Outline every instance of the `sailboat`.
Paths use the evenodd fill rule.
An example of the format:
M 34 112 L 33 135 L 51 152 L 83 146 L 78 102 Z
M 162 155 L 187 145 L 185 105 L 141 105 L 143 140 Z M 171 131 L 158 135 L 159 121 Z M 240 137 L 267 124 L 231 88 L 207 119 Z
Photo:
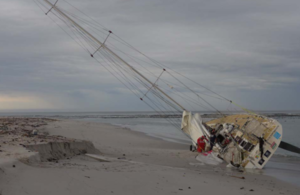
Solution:
M 231 115 L 216 119 L 203 123 L 201 116 L 197 113 L 193 115 L 189 112 L 183 112 L 182 127 L 183 131 L 190 136 L 193 141 L 195 147 L 198 139 L 203 136 L 210 137 L 213 132 L 217 134 L 216 144 L 213 148 L 213 152 L 217 154 L 219 158 L 220 158 L 231 165 L 237 167 L 262 169 L 270 159 L 277 149 L 280 144 L 282 137 L 282 127 L 280 123 L 274 119 L 254 114 L 239 114 Z M 260 146 L 260 139 L 264 142 L 263 146 Z
M 203 153 L 209 151 L 209 154 L 235 167 L 254 169 L 262 169 L 267 163 L 278 148 L 281 142 L 283 133 L 282 127 L 280 123 L 274 119 L 258 114 L 244 108 L 233 101 L 224 97 L 187 76 L 182 73 L 183 71 L 177 71 L 149 57 L 125 41 L 110 30 L 101 25 L 97 21 L 78 9 L 66 0 L 33 0 L 45 14 L 59 26 L 69 36 L 94 60 L 102 66 L 104 71 L 111 74 L 126 87 L 126 91 L 131 93 L 175 127 L 183 132 L 191 141 L 190 151 L 195 151 L 199 146 L 199 138 L 203 138 L 206 143 L 205 148 L 201 148 Z M 201 117 L 200 113 L 194 111 L 200 108 L 213 110 L 216 114 L 216 117 L 210 120 L 204 121 Z M 220 105 L 215 101 L 220 101 L 240 109 L 228 114 L 217 109 L 215 105 Z M 178 120 L 168 116 L 179 115 L 183 116 Z M 211 141 L 210 137 L 215 137 L 215 141 Z M 69 9 L 64 9 L 67 5 Z M 71 8 L 73 12 L 69 11 Z

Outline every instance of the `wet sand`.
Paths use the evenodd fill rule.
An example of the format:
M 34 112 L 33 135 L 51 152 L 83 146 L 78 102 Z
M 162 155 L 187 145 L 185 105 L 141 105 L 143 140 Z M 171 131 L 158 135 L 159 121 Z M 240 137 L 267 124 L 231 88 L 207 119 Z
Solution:
M 13 135 L 0 134 L 0 187 L 0 194 L 4 195 L 9 194 L 85 194 L 192 194 L 204 193 L 217 194 L 223 193 L 240 194 L 298 194 L 299 188 L 271 177 L 259 174 L 259 170 L 252 173 L 240 172 L 233 169 L 227 169 L 226 165 L 216 166 L 201 165 L 195 158 L 196 154 L 189 151 L 186 145 L 170 142 L 147 136 L 145 134 L 106 124 L 67 120 L 59 121 L 50 121 L 45 125 L 38 127 L 38 134 L 49 135 L 49 140 L 44 140 L 45 144 L 56 142 L 55 138 L 62 136 L 62 143 L 75 143 L 72 147 L 58 146 L 31 148 L 19 145 L 19 141 L 7 142 L 8 137 Z M 102 156 L 100 160 L 86 156 L 85 152 L 91 153 Z M 94 146 L 88 144 L 82 147 L 76 144 L 83 139 Z M 52 154 L 41 159 L 41 153 L 48 153 Z M 20 139 L 36 139 L 35 135 L 29 138 L 25 136 Z M 50 157 L 53 153 L 55 158 Z M 40 153 L 34 151 L 38 149 Z

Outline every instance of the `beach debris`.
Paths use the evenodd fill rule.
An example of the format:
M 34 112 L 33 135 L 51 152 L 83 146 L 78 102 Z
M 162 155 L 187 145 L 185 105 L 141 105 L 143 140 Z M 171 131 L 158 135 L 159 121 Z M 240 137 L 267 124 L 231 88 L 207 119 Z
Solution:
M 24 118 L 2 117 L 0 120 L 1 150 L 0 151 L 1 155 L 8 156 L 12 156 L 16 154 L 21 157 L 20 155 L 15 152 L 18 150 L 11 150 L 12 146 L 16 146 L 24 148 L 29 152 L 38 152 L 40 156 L 39 160 L 42 162 L 48 162 L 59 163 L 59 159 L 67 158 L 71 158 L 74 156 L 84 154 L 88 152 L 98 154 L 98 153 L 91 142 L 66 138 L 66 137 L 54 135 L 49 135 L 49 133 L 43 131 L 46 125 L 57 120 L 52 119 L 40 118 Z M 5 150 L 1 149 L 5 147 Z
M 48 158 L 47 161 L 50 162 L 56 161 L 58 159 L 52 158 Z
M 13 165 L 11 166 L 15 168 L 17 166 Z
M 94 154 L 90 154 L 86 153 L 85 156 L 87 156 L 91 158 L 95 159 L 101 162 L 110 162 L 110 160 L 106 157 L 99 155 Z
M 179 190 L 182 191 L 184 190 L 180 188 Z
M 240 188 L 241 190 L 245 188 L 243 187 Z
M 255 191 L 252 189 L 248 190 L 251 191 Z
M 0 130 L 5 131 L 9 130 L 9 129 L 6 125 L 4 126 L 0 126 Z
M 33 130 L 32 133 L 32 135 L 37 135 L 38 134 L 37 130 Z
M 229 176 L 232 177 L 241 179 L 245 179 L 245 177 L 233 176 Z

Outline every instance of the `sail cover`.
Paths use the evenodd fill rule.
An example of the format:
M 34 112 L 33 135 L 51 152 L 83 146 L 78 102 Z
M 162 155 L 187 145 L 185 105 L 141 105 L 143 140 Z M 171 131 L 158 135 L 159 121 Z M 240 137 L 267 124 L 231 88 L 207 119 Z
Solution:
M 209 133 L 202 123 L 203 121 L 199 113 L 197 113 L 193 115 L 192 114 L 191 112 L 184 111 L 182 116 L 182 120 L 181 127 L 182 131 L 186 134 L 191 138 L 193 143 L 196 144 L 198 138 L 204 135 L 209 136 Z
M 185 111 L 183 111 L 182 119 L 181 128 L 184 133 L 190 136 L 189 129 L 190 129 L 191 119 L 192 115 L 191 112 Z

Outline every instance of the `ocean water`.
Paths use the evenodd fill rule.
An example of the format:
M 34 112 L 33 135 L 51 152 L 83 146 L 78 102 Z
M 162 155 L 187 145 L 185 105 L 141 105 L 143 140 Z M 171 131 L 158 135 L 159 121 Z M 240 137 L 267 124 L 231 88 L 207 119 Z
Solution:
M 147 134 L 148 135 L 168 141 L 186 144 L 188 150 L 191 143 L 190 139 L 183 134 L 180 129 L 181 115 L 169 115 L 165 118 L 162 118 L 153 112 L 101 112 L 97 113 L 93 112 L 89 113 L 75 113 L 64 113 L 0 113 L 0 117 L 5 116 L 18 117 L 16 116 L 29 117 L 46 117 L 62 119 L 69 119 L 112 124 Z M 300 186 L 300 155 L 290 152 L 284 150 L 279 148 L 262 171 L 258 173 L 272 176 L 284 181 Z M 268 115 L 281 123 L 283 127 L 283 141 L 287 142 L 300 148 L 300 112 L 293 111 L 267 112 L 260 112 L 266 115 Z M 212 118 L 203 118 L 204 122 Z M 210 114 L 209 112 L 204 114 Z

